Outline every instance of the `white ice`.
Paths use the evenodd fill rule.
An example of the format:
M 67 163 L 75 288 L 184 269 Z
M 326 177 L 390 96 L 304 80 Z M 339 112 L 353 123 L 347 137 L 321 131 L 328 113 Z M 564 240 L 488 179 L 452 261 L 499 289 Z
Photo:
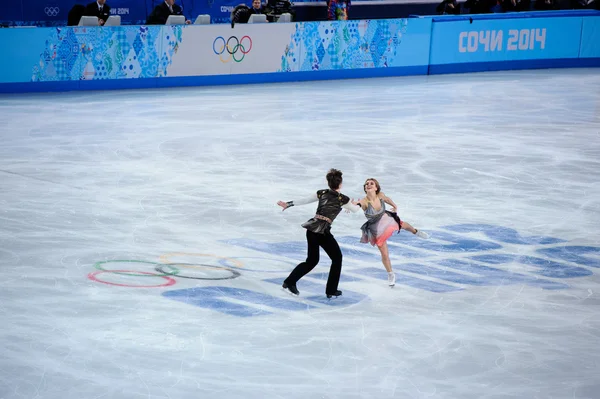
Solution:
M 367 399 L 376 398 L 600 398 L 600 285 L 598 252 L 587 256 L 591 264 L 562 263 L 592 273 L 572 278 L 545 277 L 533 266 L 516 262 L 487 266 L 565 285 L 563 289 L 549 289 L 508 279 L 489 285 L 468 285 L 418 273 L 414 264 L 449 272 L 443 260 L 458 261 L 485 254 L 545 257 L 535 250 L 563 245 L 600 247 L 600 72 L 586 69 L 494 73 L 244 86 L 1 96 L 0 106 L 0 398 L 81 399 L 203 398 Z M 299 282 L 300 298 L 285 295 L 278 284 L 304 255 L 264 250 L 274 243 L 305 251 L 303 222 L 314 214 L 314 204 L 281 211 L 275 201 L 305 197 L 326 186 L 324 175 L 332 166 L 344 172 L 343 192 L 356 199 L 366 178 L 375 177 L 400 208 L 400 217 L 432 234 L 431 243 L 449 244 L 439 239 L 452 225 L 481 224 L 512 228 L 524 237 L 547 236 L 566 241 L 562 244 L 525 245 L 502 243 L 500 249 L 478 252 L 419 249 L 421 243 L 404 231 L 389 244 L 399 252 L 418 249 L 421 255 L 391 257 L 399 280 L 396 288 L 388 289 L 385 279 L 356 273 L 361 268 L 384 270 L 376 248 L 358 242 L 364 215 L 341 213 L 332 227 L 336 237 L 351 237 L 342 244 L 345 255 L 341 289 L 351 293 L 329 302 L 320 289 L 330 264 L 323 253 L 318 268 Z M 217 286 L 272 296 L 274 301 L 256 305 L 239 296 L 224 301 L 257 310 L 255 315 L 242 317 L 162 296 L 163 292 Z M 106 284 L 88 279 L 98 261 L 131 260 L 101 264 L 108 269 L 157 274 L 154 263 L 180 262 L 181 275 L 204 278 L 228 277 L 227 264 L 240 273 L 236 279 L 204 280 L 174 277 L 175 285 L 157 288 L 137 288 L 112 285 L 158 285 L 170 281 L 168 277 L 96 274 Z M 454 288 L 452 292 L 434 292 L 405 283 L 410 277 Z M 477 232 L 459 235 L 494 243 L 499 241 Z M 301 307 L 293 311 L 272 306 L 280 299 Z M 354 258 L 352 248 L 373 256 Z M 241 239 L 259 247 L 238 246 Z

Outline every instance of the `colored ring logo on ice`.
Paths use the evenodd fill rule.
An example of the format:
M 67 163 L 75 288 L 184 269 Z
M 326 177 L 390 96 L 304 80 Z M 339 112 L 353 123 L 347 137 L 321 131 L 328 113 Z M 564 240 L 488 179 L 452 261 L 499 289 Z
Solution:
M 46 7 L 45 6 L 44 11 L 47 16 L 55 17 L 53 16 L 58 16 L 60 9 L 59 7 Z
M 216 55 L 218 55 L 221 62 L 226 63 L 230 62 L 232 59 L 236 62 L 241 62 L 244 58 L 252 49 L 252 39 L 247 35 L 239 39 L 235 36 L 231 36 L 226 40 L 220 36 L 216 37 L 213 43 L 213 50 Z

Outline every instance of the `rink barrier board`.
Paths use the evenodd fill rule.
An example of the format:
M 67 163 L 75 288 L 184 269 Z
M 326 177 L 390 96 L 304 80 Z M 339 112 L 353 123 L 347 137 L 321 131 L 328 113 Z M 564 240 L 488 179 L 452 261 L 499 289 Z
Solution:
M 495 62 L 478 62 L 450 64 L 430 65 L 428 69 L 428 74 L 432 75 L 437 74 L 447 74 L 470 73 L 492 71 L 521 70 L 547 69 L 554 68 L 579 68 L 600 67 L 600 58 L 574 58 L 572 59 L 550 59 L 528 60 L 501 61 Z
M 579 55 L 580 59 L 591 58 L 596 58 L 600 57 L 600 16 L 595 16 L 593 17 L 587 17 L 583 19 L 580 49 L 580 53 Z
M 480 20 L 471 20 L 467 19 L 447 22 L 438 22 L 433 24 L 430 48 L 430 67 L 441 65 L 457 65 L 460 72 L 460 64 L 470 64 L 471 68 L 480 65 L 485 69 L 487 62 L 491 64 L 521 61 L 530 61 L 547 60 L 562 60 L 579 58 L 583 19 L 579 17 L 562 17 L 558 18 L 525 18 Z M 520 63 L 527 66 L 527 62 Z
M 174 77 L 131 79 L 65 81 L 55 82 L 21 82 L 0 84 L 0 92 L 8 93 L 31 92 L 53 92 L 83 90 L 105 90 L 138 89 L 201 86 L 235 85 L 242 84 L 262 84 L 307 81 L 372 78 L 382 77 L 427 75 L 428 65 L 421 66 L 362 69 L 351 70 L 310 72 L 241 74 L 214 76 Z
M 583 67 L 598 67 L 600 62 L 600 14 L 596 12 L 584 15 L 562 11 L 551 17 L 526 18 L 503 15 L 493 19 L 489 16 L 426 17 L 405 19 L 315 22 L 283 24 L 238 25 L 233 29 L 228 25 L 190 26 L 130 26 L 98 28 L 73 27 L 0 30 L 0 52 L 13 61 L 0 63 L 0 92 L 28 92 L 151 88 L 186 86 L 225 85 L 361 78 L 524 69 Z

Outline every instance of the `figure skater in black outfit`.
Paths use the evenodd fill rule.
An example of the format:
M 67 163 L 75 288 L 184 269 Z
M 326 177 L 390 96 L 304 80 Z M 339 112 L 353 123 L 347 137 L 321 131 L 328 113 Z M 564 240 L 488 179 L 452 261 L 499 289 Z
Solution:
M 326 287 L 326 294 L 328 298 L 342 295 L 342 291 L 338 290 L 338 286 L 342 265 L 342 254 L 338 244 L 331 232 L 331 224 L 343 208 L 355 212 L 362 210 L 360 206 L 351 203 L 349 197 L 340 193 L 342 186 L 342 172 L 332 168 L 326 175 L 329 189 L 320 190 L 310 197 L 301 200 L 284 202 L 278 201 L 278 205 L 285 209 L 295 205 L 302 205 L 318 201 L 318 205 L 315 216 L 301 225 L 307 229 L 306 233 L 308 248 L 308 253 L 306 261 L 299 264 L 284 281 L 282 287 L 290 293 L 297 296 L 299 292 L 296 286 L 297 282 L 317 265 L 319 261 L 319 247 L 322 247 L 330 258 L 332 262 Z

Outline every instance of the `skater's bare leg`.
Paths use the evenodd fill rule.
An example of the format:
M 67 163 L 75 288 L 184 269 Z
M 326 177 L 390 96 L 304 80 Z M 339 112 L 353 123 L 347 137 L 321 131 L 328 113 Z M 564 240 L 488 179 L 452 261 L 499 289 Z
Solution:
M 412 234 L 416 234 L 417 232 L 417 230 L 411 225 L 407 222 L 403 221 L 401 223 L 401 229 L 407 230 L 408 231 L 412 233 Z
M 406 230 L 420 237 L 421 238 L 426 238 L 424 239 L 430 238 L 428 234 L 422 231 L 420 231 L 416 229 L 411 225 L 408 222 L 402 221 L 400 226 L 402 230 L 403 229 Z
M 395 284 L 396 279 L 395 278 L 395 274 L 392 269 L 391 262 L 389 256 L 389 252 L 387 244 L 387 242 L 384 242 L 381 246 L 377 246 L 381 252 L 382 262 L 385 268 L 388 273 L 388 285 L 392 288 Z
M 380 246 L 378 246 L 379 249 L 381 253 L 382 262 L 387 272 L 390 273 L 392 272 L 392 268 L 391 263 L 389 256 L 388 245 L 387 247 L 387 242 L 385 242 Z

